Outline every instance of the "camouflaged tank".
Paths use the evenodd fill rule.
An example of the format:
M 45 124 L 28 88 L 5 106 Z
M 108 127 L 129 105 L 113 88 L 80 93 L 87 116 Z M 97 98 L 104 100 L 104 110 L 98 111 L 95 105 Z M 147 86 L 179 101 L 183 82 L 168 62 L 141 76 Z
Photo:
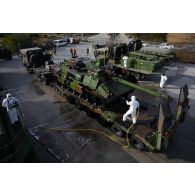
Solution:
M 81 98 L 86 100 L 92 104 L 94 105 L 98 105 L 100 106 L 109 103 L 113 101 L 117 98 L 122 96 L 123 95 L 128 93 L 128 92 L 132 90 L 128 87 L 115 81 L 112 77 L 111 72 L 100 68 L 98 68 L 80 61 L 74 62 L 76 61 L 66 61 L 60 65 L 60 69 L 57 73 L 57 80 L 58 82 L 61 86 L 62 87 L 75 94 Z

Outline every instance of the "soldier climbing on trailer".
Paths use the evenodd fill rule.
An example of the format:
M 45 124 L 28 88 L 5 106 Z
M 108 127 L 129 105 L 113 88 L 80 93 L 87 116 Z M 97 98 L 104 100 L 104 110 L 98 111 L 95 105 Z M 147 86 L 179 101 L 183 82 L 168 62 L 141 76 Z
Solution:
M 130 107 L 128 111 L 123 115 L 123 121 L 126 121 L 128 115 L 131 115 L 133 123 L 134 124 L 136 124 L 137 116 L 136 117 L 137 112 L 138 107 L 139 109 L 139 102 L 137 101 L 135 96 L 133 96 L 132 95 L 131 100 L 129 103 L 126 99 L 126 104 L 129 105 L 130 105 Z

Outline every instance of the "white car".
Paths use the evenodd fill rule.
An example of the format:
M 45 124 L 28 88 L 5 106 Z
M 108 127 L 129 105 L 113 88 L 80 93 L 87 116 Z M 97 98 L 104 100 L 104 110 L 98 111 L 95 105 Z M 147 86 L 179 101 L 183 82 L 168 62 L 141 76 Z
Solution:
M 58 40 L 54 40 L 53 43 L 56 47 L 65 46 L 67 45 L 67 43 L 64 39 L 60 39 Z
M 161 43 L 159 47 L 160 48 L 169 49 L 171 49 L 169 50 L 174 49 L 174 45 L 169 45 L 166 43 Z

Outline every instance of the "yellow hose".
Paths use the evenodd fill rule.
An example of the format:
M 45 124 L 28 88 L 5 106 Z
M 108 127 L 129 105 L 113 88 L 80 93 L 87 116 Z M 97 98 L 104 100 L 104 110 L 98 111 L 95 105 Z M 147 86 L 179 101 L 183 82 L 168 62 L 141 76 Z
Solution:
M 99 130 L 93 129 L 81 129 L 77 128 L 73 129 L 69 128 L 50 128 L 50 130 L 63 131 L 90 131 L 98 133 L 103 135 L 108 138 L 112 141 L 118 144 L 123 147 L 128 148 L 130 145 L 130 143 L 128 135 L 131 129 L 133 128 L 134 124 L 132 124 L 128 129 L 126 135 L 127 144 L 126 145 L 120 142 L 116 139 L 109 135 Z M 139 109 L 137 115 L 138 118 L 139 113 Z

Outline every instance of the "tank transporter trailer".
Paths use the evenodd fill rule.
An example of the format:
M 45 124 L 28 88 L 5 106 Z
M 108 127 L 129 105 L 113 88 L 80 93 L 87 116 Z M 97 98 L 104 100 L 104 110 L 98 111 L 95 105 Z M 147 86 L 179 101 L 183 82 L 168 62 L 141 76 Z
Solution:
M 82 109 L 86 111 L 87 115 L 94 117 L 98 120 L 100 124 L 109 128 L 117 135 L 122 137 L 128 134 L 129 139 L 134 147 L 140 150 L 146 149 L 151 151 L 167 149 L 168 145 L 175 130 L 178 124 L 183 122 L 186 114 L 189 108 L 188 89 L 187 84 L 181 87 L 176 113 L 171 111 L 172 98 L 168 94 L 163 94 L 153 89 L 133 83 L 119 76 L 114 74 L 110 71 L 103 68 L 91 66 L 81 61 L 71 60 L 66 60 L 60 64 L 54 64 L 43 68 L 38 72 L 42 73 L 37 75 L 40 81 L 54 88 L 58 93 L 66 98 L 68 102 L 75 105 L 78 109 Z M 123 123 L 122 118 L 123 114 L 127 111 L 128 107 L 125 100 L 129 100 L 131 95 L 135 95 L 140 104 L 139 115 L 136 123 L 129 132 L 129 128 L 132 124 L 132 120 L 130 118 Z

